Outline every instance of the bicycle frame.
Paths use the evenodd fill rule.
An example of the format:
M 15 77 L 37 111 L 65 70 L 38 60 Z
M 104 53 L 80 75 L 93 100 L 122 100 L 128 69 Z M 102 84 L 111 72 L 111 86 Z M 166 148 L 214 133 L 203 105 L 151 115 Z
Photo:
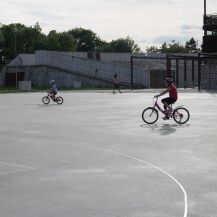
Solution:
M 56 95 L 52 95 L 51 93 L 48 93 L 48 97 L 52 99 L 53 101 L 55 96 Z
M 158 110 L 165 115 L 166 115 L 166 111 L 161 109 L 161 107 L 159 106 L 157 102 L 158 100 L 158 98 L 157 98 L 154 104 L 154 109 L 156 106 Z
M 159 106 L 157 102 L 158 100 L 158 98 L 157 98 L 154 104 L 154 109 L 156 106 L 158 110 L 165 115 L 170 115 L 168 116 L 173 117 L 173 112 L 168 114 L 165 110 L 162 110 L 160 106 Z M 177 116 L 178 115 L 182 117 L 183 115 L 181 113 L 177 112 Z M 174 109 L 174 110 L 181 107 L 183 106 L 179 106 Z

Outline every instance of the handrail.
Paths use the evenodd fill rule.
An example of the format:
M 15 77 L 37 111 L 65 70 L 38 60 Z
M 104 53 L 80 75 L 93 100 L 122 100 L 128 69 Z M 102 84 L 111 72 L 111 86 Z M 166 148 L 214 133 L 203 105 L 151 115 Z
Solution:
M 79 74 L 87 75 L 93 77 L 101 79 L 105 79 L 113 82 L 113 78 L 114 74 L 106 71 L 102 69 L 104 65 L 104 63 L 96 62 L 69 56 L 66 58 L 62 58 L 63 56 L 62 54 L 56 53 L 46 52 L 44 52 L 36 56 L 36 65 L 44 65 L 51 66 L 71 71 L 78 72 L 79 72 Z M 130 84 L 131 79 L 130 75 L 129 71 L 128 73 L 129 75 L 121 75 L 121 73 L 118 73 L 119 81 L 121 83 L 126 83 Z M 126 68 L 126 70 L 130 70 L 129 69 L 129 67 L 124 66 L 123 68 L 121 65 L 122 71 Z M 137 83 L 137 81 L 135 78 L 134 82 Z M 115 69 L 118 70 L 118 67 Z

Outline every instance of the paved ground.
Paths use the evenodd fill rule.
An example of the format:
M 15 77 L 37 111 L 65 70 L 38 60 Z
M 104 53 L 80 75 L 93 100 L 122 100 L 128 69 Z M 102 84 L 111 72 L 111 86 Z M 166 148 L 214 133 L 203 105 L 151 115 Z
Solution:
M 179 94 L 180 99 L 176 106 L 184 104 L 191 114 L 190 121 L 181 127 L 172 120 L 166 122 L 161 120 L 162 114 L 156 125 L 146 125 L 141 118 L 141 114 L 144 108 L 152 105 L 152 98 L 154 94 L 149 91 L 142 93 L 135 93 L 131 92 L 113 95 L 107 91 L 103 93 L 89 92 L 60 93 L 64 99 L 64 104 L 60 106 L 53 103 L 47 106 L 43 105 L 41 101 L 43 93 L 9 94 L 0 95 L 1 124 L 0 129 L 0 217 L 110 217 L 217 217 L 217 211 L 217 93 L 205 93 L 189 92 L 184 91 Z

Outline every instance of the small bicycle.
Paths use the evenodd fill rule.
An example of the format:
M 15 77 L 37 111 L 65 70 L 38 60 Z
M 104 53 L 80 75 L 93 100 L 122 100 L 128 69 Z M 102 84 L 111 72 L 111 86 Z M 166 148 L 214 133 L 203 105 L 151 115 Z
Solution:
M 190 115 L 189 111 L 185 108 L 181 106 L 176 107 L 176 108 L 169 113 L 161 109 L 157 102 L 158 101 L 158 97 L 156 97 L 156 100 L 153 107 L 149 107 L 144 110 L 142 114 L 142 118 L 145 123 L 149 124 L 153 124 L 158 120 L 159 116 L 157 109 L 165 115 L 167 114 L 170 117 L 168 118 L 173 118 L 176 123 L 180 124 L 184 124 L 189 120 L 190 116 Z M 172 105 L 171 106 L 172 108 Z
M 52 94 L 48 91 L 47 90 L 48 95 L 43 97 L 42 100 L 43 103 L 45 104 L 49 104 L 50 103 L 50 99 L 51 99 L 55 102 L 60 105 L 61 104 L 63 103 L 63 98 L 60 96 L 59 96 L 54 99 L 54 95 L 50 95 Z

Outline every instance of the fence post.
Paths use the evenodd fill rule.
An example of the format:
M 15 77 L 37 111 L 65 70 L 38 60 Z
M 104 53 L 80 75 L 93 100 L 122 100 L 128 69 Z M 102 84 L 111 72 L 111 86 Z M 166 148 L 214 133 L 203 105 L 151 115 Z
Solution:
M 201 55 L 202 54 L 198 53 L 198 91 L 200 91 L 201 87 Z
M 133 56 L 131 56 L 131 89 L 135 88 L 133 86 Z

